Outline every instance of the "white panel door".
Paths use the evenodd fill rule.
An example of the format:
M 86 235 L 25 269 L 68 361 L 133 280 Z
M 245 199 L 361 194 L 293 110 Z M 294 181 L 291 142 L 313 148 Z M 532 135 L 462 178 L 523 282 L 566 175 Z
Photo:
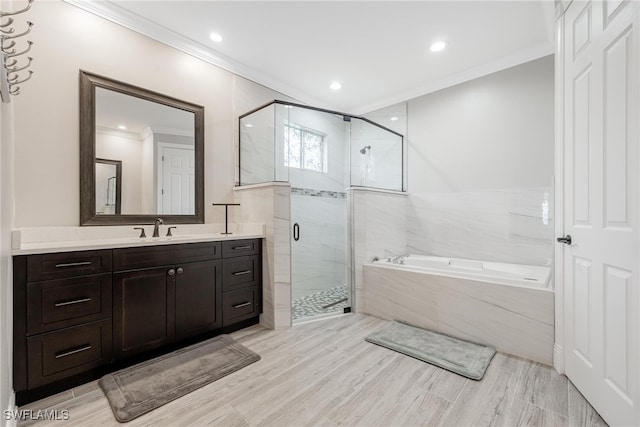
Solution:
M 565 352 L 566 374 L 592 405 L 610 425 L 640 425 L 639 396 L 640 363 L 639 344 L 640 333 L 639 250 L 639 124 L 640 78 L 638 71 L 639 44 L 638 33 L 639 14 L 638 3 L 618 1 L 573 1 L 564 17 L 564 151 L 565 155 L 564 176 L 565 189 L 564 220 L 565 232 L 572 236 L 572 245 L 564 246 L 564 274 Z
M 159 175 L 161 182 L 159 214 L 186 215 L 193 215 L 195 211 L 195 158 L 194 151 L 192 147 L 183 148 L 178 146 L 159 145 L 159 150 L 161 166 L 161 172 Z

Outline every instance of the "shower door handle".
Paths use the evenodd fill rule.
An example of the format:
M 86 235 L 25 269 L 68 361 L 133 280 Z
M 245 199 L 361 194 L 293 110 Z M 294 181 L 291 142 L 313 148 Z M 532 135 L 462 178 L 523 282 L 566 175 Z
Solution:
M 300 228 L 298 223 L 294 223 L 293 228 L 293 237 L 294 241 L 298 241 L 300 237 Z

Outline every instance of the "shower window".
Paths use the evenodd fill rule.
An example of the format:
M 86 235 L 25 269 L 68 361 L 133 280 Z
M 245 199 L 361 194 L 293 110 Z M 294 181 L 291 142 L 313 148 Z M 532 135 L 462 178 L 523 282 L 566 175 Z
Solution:
M 285 153 L 284 164 L 289 167 L 327 173 L 326 151 L 325 134 L 293 124 L 287 124 L 285 127 L 284 137 Z

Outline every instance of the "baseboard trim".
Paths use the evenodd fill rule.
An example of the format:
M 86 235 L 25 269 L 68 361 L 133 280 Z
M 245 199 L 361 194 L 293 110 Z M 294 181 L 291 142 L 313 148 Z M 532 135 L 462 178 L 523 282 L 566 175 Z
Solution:
M 10 396 L 8 406 L 6 410 L 3 414 L 3 420 L 5 420 L 5 427 L 17 427 L 17 420 L 14 416 L 7 417 L 7 414 L 13 414 L 17 413 L 18 408 L 15 403 L 15 393 L 12 389 Z
M 564 352 L 564 347 L 554 342 L 553 355 L 553 363 L 554 367 L 558 373 L 563 374 L 565 373 Z

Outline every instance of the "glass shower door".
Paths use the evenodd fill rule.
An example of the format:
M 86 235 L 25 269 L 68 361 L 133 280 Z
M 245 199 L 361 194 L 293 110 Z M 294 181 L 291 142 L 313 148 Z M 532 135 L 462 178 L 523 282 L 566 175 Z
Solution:
M 344 120 L 343 116 L 300 107 L 291 107 L 285 125 L 284 140 L 285 163 L 289 169 L 289 180 L 291 187 L 291 248 L 292 318 L 293 322 L 341 313 L 350 305 L 350 294 L 348 269 L 350 264 L 348 245 L 346 184 L 348 180 L 348 136 L 349 122 Z

